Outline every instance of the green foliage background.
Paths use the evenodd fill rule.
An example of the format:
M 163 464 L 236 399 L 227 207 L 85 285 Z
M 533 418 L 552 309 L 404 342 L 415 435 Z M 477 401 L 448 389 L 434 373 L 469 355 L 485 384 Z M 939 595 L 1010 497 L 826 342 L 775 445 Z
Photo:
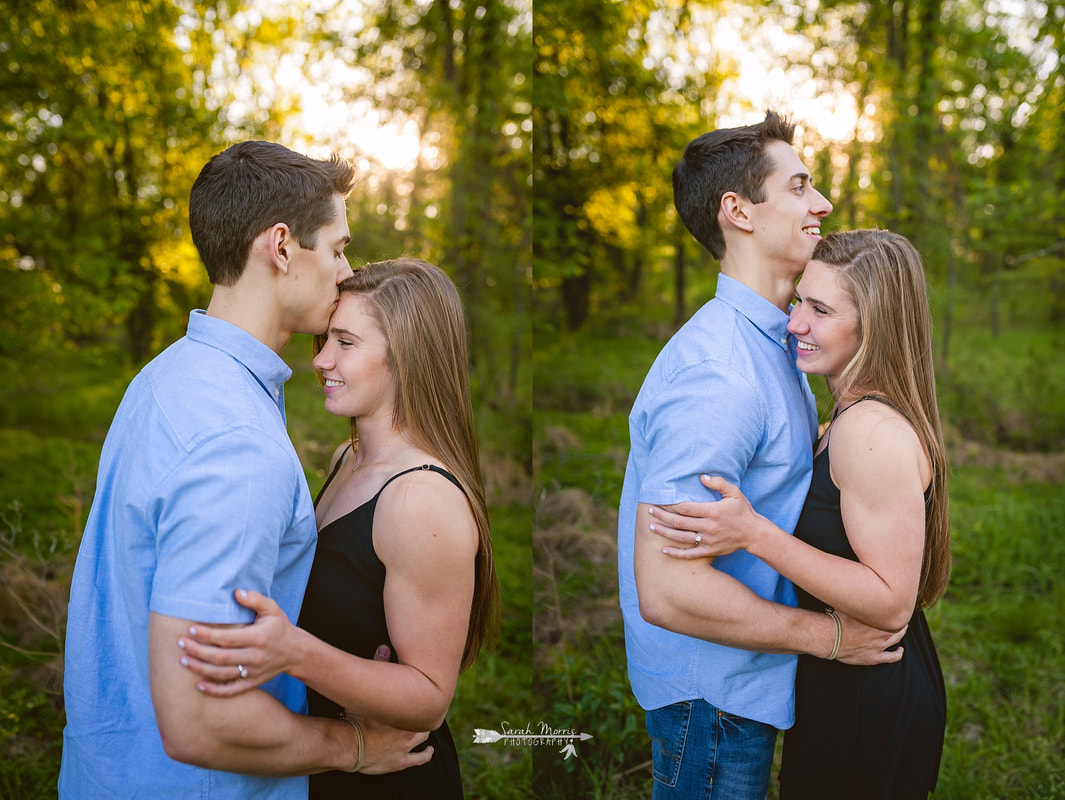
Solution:
M 535 676 L 537 696 L 554 698 L 553 715 L 596 734 L 596 745 L 579 764 L 559 761 L 552 752 L 534 754 L 534 788 L 537 797 L 580 798 L 635 798 L 648 796 L 650 749 L 643 727 L 643 713 L 628 690 L 615 570 L 617 508 L 628 450 L 627 413 L 640 382 L 662 343 L 664 324 L 626 314 L 580 336 L 565 335 L 536 351 L 536 453 L 538 498 L 534 529 Z M 1065 459 L 1059 447 L 1049 452 L 1021 452 L 961 437 L 948 410 L 954 569 L 948 595 L 928 614 L 947 682 L 948 702 L 947 740 L 936 798 L 1065 798 L 1065 732 L 1060 675 L 1065 654 L 1065 627 L 1059 613 L 1065 590 L 1061 576 L 1065 553 L 1061 532 L 1065 529 Z M 1020 356 L 1004 346 L 990 349 L 974 327 L 966 331 L 958 361 L 982 363 L 981 385 L 1009 384 L 1012 371 L 1041 368 L 1042 348 L 1053 343 L 1053 333 L 1033 327 L 1012 331 L 1031 345 L 1031 355 Z M 1027 393 L 999 399 L 1008 413 L 1022 406 Z M 823 415 L 832 409 L 822 382 L 814 381 Z M 1065 378 L 1065 365 L 1059 359 L 1048 366 L 1055 382 Z M 1065 411 L 1056 397 L 1049 412 L 1059 425 Z M 941 385 L 941 407 L 948 393 Z
M 670 171 L 684 145 L 727 115 L 734 121 L 738 54 L 712 44 L 721 21 L 767 58 L 743 67 L 781 85 L 766 101 L 785 114 L 799 88 L 811 83 L 838 106 L 847 97 L 856 109 L 853 136 L 829 139 L 817 112 L 800 119 L 800 152 L 836 208 L 825 228 L 891 228 L 911 238 L 924 258 L 933 305 L 939 400 L 949 439 L 955 568 L 950 591 L 929 615 L 948 683 L 948 732 L 937 798 L 1065 798 L 1065 726 L 1060 679 L 1065 633 L 1058 614 L 1063 588 L 1065 367 L 1054 351 L 1063 319 L 1065 153 L 1060 146 L 1065 107 L 1065 66 L 1061 57 L 1065 8 L 1058 2 L 1024 2 L 1007 9 L 997 2 L 815 3 L 537 1 L 534 5 L 534 436 L 536 504 L 534 528 L 535 676 L 537 696 L 554 698 L 553 716 L 596 734 L 596 744 L 579 763 L 537 750 L 534 759 L 534 789 L 538 797 L 633 798 L 648 795 L 650 751 L 640 710 L 628 690 L 616 582 L 615 513 L 628 451 L 627 415 L 642 379 L 664 341 L 714 292 L 716 266 L 689 238 L 669 204 Z M 832 408 L 823 382 L 814 381 L 822 415 Z M 765 106 L 751 108 L 745 122 L 762 120 Z
M 531 702 L 531 385 L 529 182 L 529 3 L 509 0 L 482 4 L 401 2 L 271 3 L 98 0 L 83 3 L 3 1 L 0 7 L 0 350 L 0 798 L 54 797 L 61 748 L 63 635 L 71 569 L 94 490 L 99 449 L 126 385 L 142 364 L 183 333 L 189 309 L 206 305 L 210 290 L 187 232 L 187 196 L 205 160 L 238 139 L 263 138 L 294 145 L 300 96 L 285 89 L 273 70 L 282 63 L 309 81 L 332 81 L 328 67 L 340 63 L 360 80 L 328 88 L 336 102 L 372 105 L 381 121 L 413 126 L 422 149 L 411 169 L 390 169 L 348 132 L 327 128 L 307 132 L 308 147 L 330 147 L 360 166 L 360 183 L 348 202 L 353 265 L 406 253 L 440 264 L 461 288 L 471 329 L 472 382 L 505 614 L 499 642 L 462 676 L 450 719 L 463 751 L 464 777 L 473 793 L 501 797 L 529 783 L 531 757 L 527 751 L 469 747 L 474 726 L 495 727 L 503 716 L 524 715 Z M 323 413 L 306 337 L 296 337 L 284 354 L 295 373 L 286 390 L 291 434 L 314 490 L 320 487 L 330 452 L 346 435 L 346 424 Z
M 764 112 L 736 95 L 737 54 L 712 38 L 724 20 L 774 71 L 773 106 L 788 113 L 793 87 L 813 85 L 823 96 L 854 101 L 854 136 L 829 139 L 817 115 L 799 119 L 801 154 L 836 207 L 827 227 L 885 226 L 909 236 L 925 257 L 934 312 L 940 404 L 950 437 L 955 570 L 949 593 L 930 616 L 948 682 L 948 740 L 937 798 L 1065 798 L 1063 582 L 1065 367 L 1055 351 L 1065 313 L 1065 62 L 1062 58 L 1065 6 L 1058 0 L 912 0 L 908 3 L 615 0 L 381 0 L 264 4 L 175 0 L 0 1 L 0 685 L 0 798 L 54 797 L 62 730 L 62 640 L 70 572 L 93 492 L 99 448 L 124 388 L 141 364 L 183 333 L 188 311 L 210 296 L 186 228 L 188 189 L 204 160 L 245 137 L 291 141 L 300 101 L 273 78 L 281 62 L 319 83 L 334 60 L 358 72 L 362 82 L 329 87 L 336 102 L 370 102 L 385 120 L 412 123 L 424 148 L 410 170 L 388 169 L 339 130 L 308 131 L 298 141 L 339 150 L 365 169 L 348 204 L 353 265 L 406 252 L 440 264 L 459 284 L 471 323 L 474 394 L 505 606 L 501 641 L 461 678 L 452 716 L 470 798 L 645 797 L 649 792 L 649 747 L 626 677 L 615 568 L 616 509 L 628 446 L 626 415 L 646 370 L 670 334 L 713 293 L 716 267 L 676 221 L 669 172 L 687 141 L 726 120 L 757 121 Z M 323 413 L 303 337 L 283 353 L 296 372 L 287 389 L 290 430 L 314 490 L 345 425 Z M 471 744 L 472 729 L 503 724 L 585 730 L 595 736 L 567 759 L 553 748 Z

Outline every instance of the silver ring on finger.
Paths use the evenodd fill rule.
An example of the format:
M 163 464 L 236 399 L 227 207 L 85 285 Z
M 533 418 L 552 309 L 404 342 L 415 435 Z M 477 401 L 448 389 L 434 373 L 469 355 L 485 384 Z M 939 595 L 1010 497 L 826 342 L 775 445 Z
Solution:
M 701 534 L 697 533 L 696 533 L 694 537 L 694 542 L 695 544 L 699 544 L 702 540 Z
M 245 666 L 239 663 L 238 668 L 238 674 L 241 679 L 247 679 L 249 674 Z

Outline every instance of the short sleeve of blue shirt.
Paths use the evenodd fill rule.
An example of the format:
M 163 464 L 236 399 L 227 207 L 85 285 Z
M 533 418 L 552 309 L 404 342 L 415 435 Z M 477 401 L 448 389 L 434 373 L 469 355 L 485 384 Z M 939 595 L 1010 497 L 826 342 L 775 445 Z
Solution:
M 289 457 L 274 442 L 251 428 L 238 428 L 211 437 L 192 450 L 159 488 L 153 507 L 157 528 L 157 567 L 151 591 L 150 609 L 162 615 L 204 622 L 229 623 L 251 622 L 255 614 L 232 601 L 236 588 L 253 589 L 270 596 L 282 537 L 293 514 L 292 499 L 298 492 Z
M 641 430 L 647 460 L 642 464 L 638 497 L 643 503 L 664 505 L 695 499 L 710 499 L 711 495 L 699 481 L 701 472 L 717 475 L 738 485 L 763 438 L 762 398 L 746 379 L 725 364 L 707 361 L 680 370 L 652 397 L 633 421 Z

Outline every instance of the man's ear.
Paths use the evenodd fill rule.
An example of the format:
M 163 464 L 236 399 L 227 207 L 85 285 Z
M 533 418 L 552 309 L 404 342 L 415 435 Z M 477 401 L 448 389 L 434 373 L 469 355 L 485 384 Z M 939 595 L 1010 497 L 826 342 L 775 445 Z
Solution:
M 287 274 L 289 266 L 289 259 L 295 242 L 290 230 L 285 223 L 276 223 L 264 232 L 267 237 L 267 252 L 272 264 L 283 274 Z
M 722 224 L 727 224 L 748 232 L 753 231 L 753 224 L 750 217 L 749 210 L 750 202 L 745 198 L 734 192 L 727 192 L 722 195 L 719 213 L 719 219 Z

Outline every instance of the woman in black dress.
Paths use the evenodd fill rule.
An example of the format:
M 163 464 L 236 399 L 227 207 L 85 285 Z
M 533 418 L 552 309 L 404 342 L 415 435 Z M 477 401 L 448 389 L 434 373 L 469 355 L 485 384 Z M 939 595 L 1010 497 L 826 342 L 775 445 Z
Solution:
M 907 239 L 886 231 L 861 230 L 831 234 L 819 243 L 797 289 L 788 330 L 797 337 L 797 367 L 808 374 L 824 375 L 836 401 L 833 420 L 817 444 L 810 490 L 793 537 L 755 513 L 738 488 L 718 478 L 704 477 L 704 485 L 722 495 L 719 502 L 678 506 L 686 516 L 655 508 L 655 532 L 691 548 L 668 547 L 665 552 L 683 558 L 714 556 L 744 548 L 796 583 L 801 607 L 849 617 L 890 632 L 908 626 L 900 645 L 905 653 L 898 662 L 866 667 L 800 655 L 796 684 L 796 725 L 785 734 L 781 780 L 781 798 L 924 799 L 936 786 L 945 725 L 946 699 L 941 670 L 923 610 L 943 596 L 950 573 L 950 546 L 946 460 L 931 360 L 931 320 L 921 259 Z
M 333 772 L 311 776 L 310 797 L 461 798 L 463 794 L 455 745 L 445 720 L 460 670 L 472 662 L 498 611 L 498 591 L 470 402 L 465 321 L 461 304 L 451 280 L 438 268 L 413 258 L 368 264 L 340 285 L 340 299 L 326 334 L 317 338 L 314 365 L 320 374 L 327 412 L 352 418 L 352 436 L 333 455 L 329 478 L 315 502 L 319 539 L 298 626 L 292 625 L 271 600 L 251 591 L 242 603 L 258 613 L 254 625 L 237 629 L 199 628 L 194 642 L 186 643 L 190 668 L 204 676 L 203 690 L 226 696 L 248 690 L 283 671 L 306 683 L 311 715 L 347 717 L 358 727 L 369 720 L 412 731 L 430 731 L 431 760 L 425 764 L 385 775 Z M 246 676 L 226 683 L 238 661 Z

